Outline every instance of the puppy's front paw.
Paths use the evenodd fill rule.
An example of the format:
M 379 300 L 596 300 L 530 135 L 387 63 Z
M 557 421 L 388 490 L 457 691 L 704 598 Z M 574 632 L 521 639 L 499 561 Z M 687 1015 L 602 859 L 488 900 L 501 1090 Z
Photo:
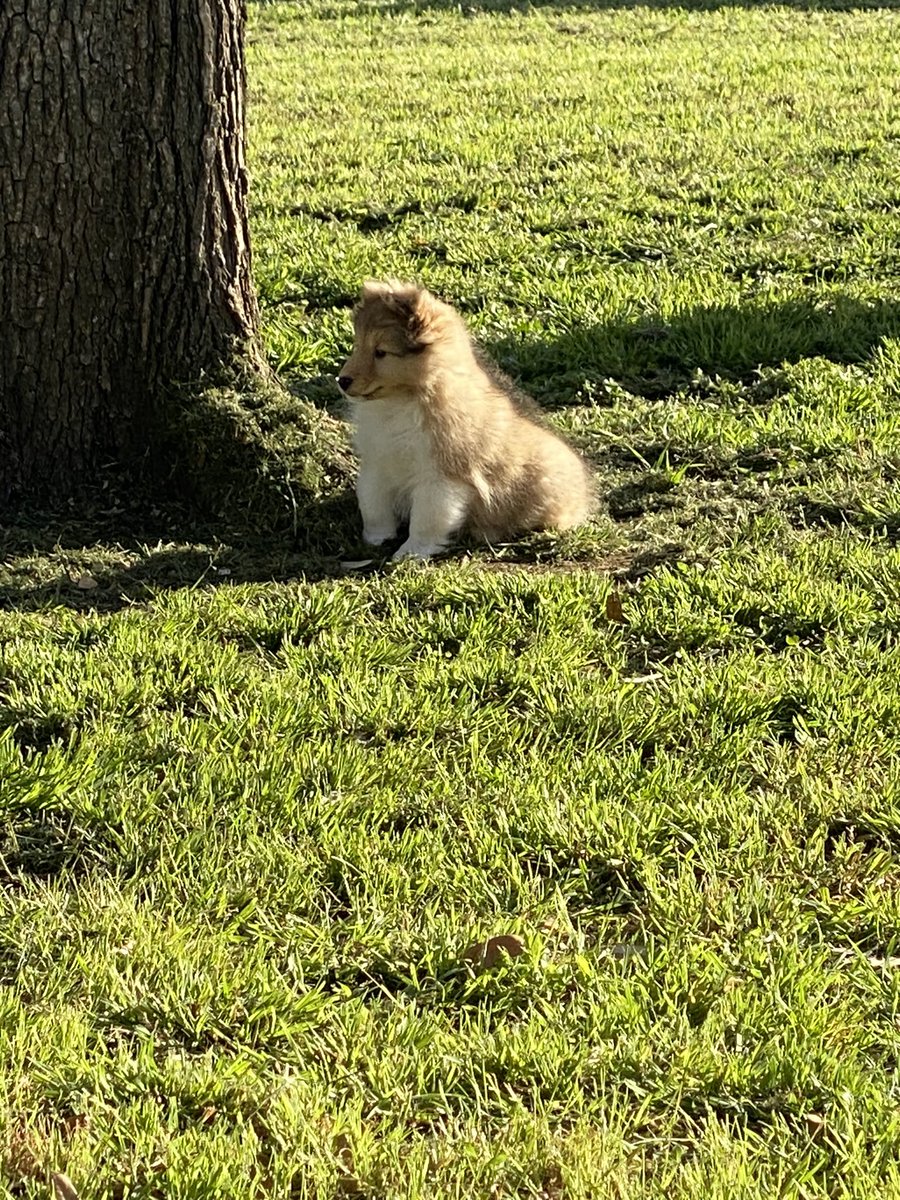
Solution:
M 363 541 L 368 545 L 377 546 L 393 539 L 397 534 L 396 526 L 392 527 L 385 526 L 366 528 L 363 531 Z
M 444 547 L 439 543 L 430 543 L 416 542 L 409 538 L 398 549 L 392 557 L 393 562 L 411 558 L 426 560 L 441 552 Z

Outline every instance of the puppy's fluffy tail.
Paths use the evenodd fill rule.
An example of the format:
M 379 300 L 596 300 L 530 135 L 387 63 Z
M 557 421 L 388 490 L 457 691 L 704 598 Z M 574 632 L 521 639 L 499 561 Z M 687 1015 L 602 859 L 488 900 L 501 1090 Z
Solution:
M 490 541 L 531 530 L 549 529 L 566 530 L 582 523 L 590 517 L 595 503 L 595 491 L 591 474 L 581 457 L 564 441 L 548 430 L 533 425 L 529 422 L 523 427 L 528 430 L 527 448 L 514 464 L 514 468 L 491 481 L 490 494 L 486 497 L 476 490 L 477 498 L 471 515 L 473 527 Z
M 542 476 L 538 505 L 542 510 L 536 524 L 542 527 L 566 530 L 581 524 L 589 518 L 595 506 L 595 490 L 592 477 L 583 459 L 565 442 L 548 431 L 542 441 Z

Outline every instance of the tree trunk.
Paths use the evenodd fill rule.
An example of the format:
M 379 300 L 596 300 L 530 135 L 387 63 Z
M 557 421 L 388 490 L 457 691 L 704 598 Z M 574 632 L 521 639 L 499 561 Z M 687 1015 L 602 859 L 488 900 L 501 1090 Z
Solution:
M 153 430 L 167 386 L 191 382 L 237 359 L 259 364 L 256 347 L 257 308 L 251 280 L 244 145 L 244 0 L 0 0 L 0 502 L 59 501 L 93 483 L 99 468 L 111 461 L 136 469 L 152 449 Z

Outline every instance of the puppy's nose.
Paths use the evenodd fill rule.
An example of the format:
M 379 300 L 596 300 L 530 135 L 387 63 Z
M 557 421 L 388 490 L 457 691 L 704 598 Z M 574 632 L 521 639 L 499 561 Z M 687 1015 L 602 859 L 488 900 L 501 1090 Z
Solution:
M 337 382 L 342 391 L 348 391 L 353 382 L 353 378 L 349 376 L 344 375 L 338 377 Z

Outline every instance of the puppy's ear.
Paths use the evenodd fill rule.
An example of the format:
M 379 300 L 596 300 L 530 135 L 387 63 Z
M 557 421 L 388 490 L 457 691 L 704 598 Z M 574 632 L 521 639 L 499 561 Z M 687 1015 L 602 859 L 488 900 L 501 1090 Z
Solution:
M 413 312 L 410 324 L 412 333 L 414 329 L 417 342 L 424 345 L 436 340 L 440 334 L 440 327 L 444 320 L 443 306 L 427 289 L 418 289 L 415 299 Z
M 378 300 L 387 301 L 387 298 L 393 289 L 391 283 L 374 280 L 365 280 L 361 289 L 360 298 L 362 303 Z
M 404 324 L 411 349 L 418 349 L 436 340 L 439 335 L 439 328 L 442 318 L 440 302 L 427 290 L 413 286 L 406 286 L 401 291 L 395 292 L 390 305 Z
M 362 303 L 375 302 L 382 304 L 403 328 L 411 349 L 419 348 L 436 339 L 441 318 L 441 304 L 432 294 L 414 284 L 390 280 L 384 282 L 366 281 L 362 289 Z

